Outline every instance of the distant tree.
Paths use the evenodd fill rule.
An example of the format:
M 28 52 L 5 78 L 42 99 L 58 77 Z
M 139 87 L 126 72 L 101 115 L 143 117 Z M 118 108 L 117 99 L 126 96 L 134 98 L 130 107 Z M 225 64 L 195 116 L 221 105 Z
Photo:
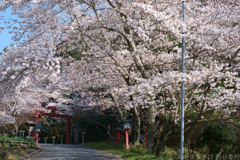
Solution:
M 12 134 L 17 133 L 20 126 L 24 124 L 29 117 L 29 113 L 28 112 L 30 109 L 22 100 L 15 96 L 9 97 L 4 96 L 1 100 L 0 103 L 0 113 L 5 113 L 5 115 L 4 117 L 0 115 L 0 120 L 2 124 L 2 126 Z M 6 117 L 8 118 L 5 118 Z

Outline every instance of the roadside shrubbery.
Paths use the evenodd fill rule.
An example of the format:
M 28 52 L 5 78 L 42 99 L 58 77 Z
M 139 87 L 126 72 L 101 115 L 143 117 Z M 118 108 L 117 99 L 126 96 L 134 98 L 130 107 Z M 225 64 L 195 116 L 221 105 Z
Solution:
M 147 148 L 146 148 L 145 144 L 141 144 L 141 143 L 138 145 L 134 145 L 130 144 L 129 147 L 129 151 L 132 152 L 143 154 L 147 154 L 148 152 Z M 125 146 L 123 146 L 123 149 L 125 149 Z

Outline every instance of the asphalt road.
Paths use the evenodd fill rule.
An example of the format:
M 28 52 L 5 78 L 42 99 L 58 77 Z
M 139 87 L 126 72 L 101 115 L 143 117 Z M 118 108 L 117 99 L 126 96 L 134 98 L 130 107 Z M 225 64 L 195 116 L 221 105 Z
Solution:
M 83 145 L 78 145 L 58 144 L 39 144 L 40 148 L 44 148 L 44 151 L 34 158 L 31 160 L 123 160 L 120 156 L 109 153 L 96 150 L 89 148 Z

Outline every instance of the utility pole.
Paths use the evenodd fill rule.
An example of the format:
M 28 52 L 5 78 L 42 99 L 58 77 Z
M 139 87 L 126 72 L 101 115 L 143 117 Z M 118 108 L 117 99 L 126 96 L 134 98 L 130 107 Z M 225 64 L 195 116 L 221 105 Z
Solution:
M 185 65 L 184 67 L 185 63 L 185 35 L 184 35 L 186 31 L 185 30 L 185 25 L 184 27 L 185 19 L 185 4 L 186 0 L 182 0 L 182 22 L 183 20 L 182 25 L 182 74 L 181 91 L 181 138 L 180 145 L 181 145 L 180 147 L 181 151 L 180 156 L 180 160 L 183 160 L 184 158 L 184 83 L 185 85 L 184 81 Z

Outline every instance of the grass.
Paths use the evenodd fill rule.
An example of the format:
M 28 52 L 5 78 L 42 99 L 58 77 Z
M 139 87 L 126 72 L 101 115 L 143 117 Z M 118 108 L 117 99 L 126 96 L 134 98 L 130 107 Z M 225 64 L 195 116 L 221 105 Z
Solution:
M 29 154 L 35 151 L 34 149 L 22 148 L 15 146 L 13 147 L 0 147 L 0 160 L 16 160 Z
M 141 144 L 137 146 L 130 145 L 129 151 L 126 150 L 124 142 L 121 142 L 118 146 L 117 142 L 113 141 L 98 141 L 100 142 L 95 142 L 85 143 L 85 145 L 91 148 L 92 148 L 103 151 L 119 155 L 126 160 L 147 160 L 151 159 L 164 160 L 173 160 L 176 158 L 170 158 L 173 157 L 177 157 L 177 153 L 173 149 L 166 147 L 165 146 L 165 150 L 164 154 L 161 155 L 160 158 L 156 158 L 155 154 L 148 154 L 147 152 L 147 148 L 143 145 L 145 144 Z
M 10 137 L 2 136 L 4 137 L 0 137 L 0 141 L 19 141 L 26 142 L 30 142 L 31 147 L 32 146 L 36 146 L 35 142 L 31 140 L 24 139 L 17 137 Z
M 15 146 L 7 147 L 6 142 L 5 144 L 4 142 L 2 147 L 0 147 L 0 160 L 6 160 L 4 159 L 11 160 L 16 160 L 29 154 L 35 151 L 35 149 L 31 149 L 23 147 L 17 146 Z M 26 142 L 30 142 L 31 147 L 32 146 L 36 146 L 35 142 L 31 140 L 24 139 L 17 137 L 11 137 L 3 136 L 5 137 L 0 137 L 0 141 L 17 141 Z

